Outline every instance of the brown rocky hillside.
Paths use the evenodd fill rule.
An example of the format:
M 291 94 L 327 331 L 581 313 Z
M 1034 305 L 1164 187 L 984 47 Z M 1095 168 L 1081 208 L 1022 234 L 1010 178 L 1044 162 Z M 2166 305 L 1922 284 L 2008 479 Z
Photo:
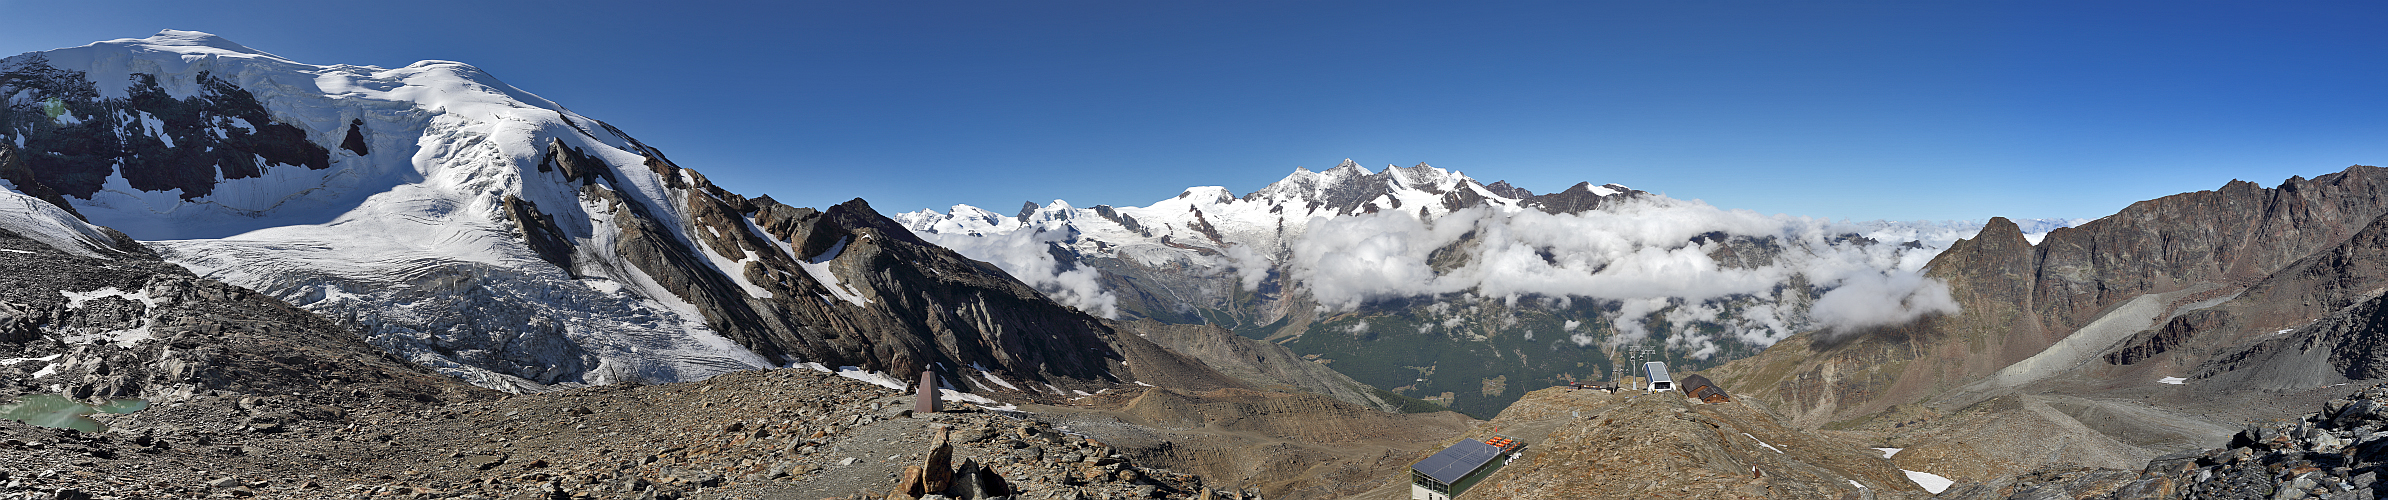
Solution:
M 1532 391 L 1494 419 L 1459 436 L 1468 440 L 1503 435 L 1528 443 L 1522 455 L 1458 498 L 1462 500 L 1493 499 L 1790 498 L 1921 498 L 1931 496 L 1892 463 L 1863 443 L 1791 427 L 1762 408 L 1737 402 L 1703 403 L 1676 392 L 1577 390 L 1561 387 Z M 1379 489 L 1372 498 L 1409 498 L 1405 480 L 1395 488 Z
M 1977 237 L 1957 243 L 1927 266 L 1928 276 L 1946 280 L 1964 312 L 1861 333 L 1804 333 L 1756 355 L 1711 371 L 1718 383 L 1789 416 L 1793 427 L 1842 433 L 1910 451 L 1901 460 L 1937 460 L 1949 465 L 1935 472 L 1962 479 L 1991 480 L 2051 465 L 2132 470 L 2162 453 L 2216 446 L 2244 421 L 2284 417 L 2286 411 L 2327 399 L 2330 385 L 2372 377 L 2370 304 L 2388 283 L 2373 257 L 2384 252 L 2380 215 L 2388 209 L 2388 169 L 2357 166 L 2312 179 L 2292 178 L 2271 189 L 2236 180 L 2221 188 L 2145 201 L 2088 224 L 2052 232 L 2035 246 L 2005 219 L 1994 219 Z

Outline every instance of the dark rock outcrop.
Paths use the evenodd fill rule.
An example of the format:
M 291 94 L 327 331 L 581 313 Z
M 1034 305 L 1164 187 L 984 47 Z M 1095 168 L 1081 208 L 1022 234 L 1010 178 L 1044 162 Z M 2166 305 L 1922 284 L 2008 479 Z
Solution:
M 40 199 L 74 215 L 79 219 L 85 218 L 72 207 L 68 200 L 39 180 L 25 163 L 12 143 L 0 140 L 0 180 L 6 180 L 16 191 Z
M 0 61 L 0 94 L 22 96 L 0 107 L 0 139 L 23 143 L 23 159 L 34 176 L 59 194 L 87 199 L 99 191 L 108 176 L 121 174 L 132 188 L 148 191 L 180 190 L 185 200 L 210 195 L 218 179 L 256 178 L 274 164 L 324 170 L 330 166 L 329 150 L 313 142 L 304 130 L 273 120 L 259 100 L 244 88 L 203 71 L 199 75 L 200 92 L 184 99 L 171 96 L 152 75 L 137 73 L 124 98 L 104 98 L 84 73 L 54 68 L 37 52 Z
M 556 224 L 553 216 L 542 212 L 531 202 L 509 195 L 502 202 L 505 215 L 516 228 L 524 242 L 542 259 L 564 270 L 574 277 L 579 277 L 573 262 L 574 247 L 569 238 Z
M 368 155 L 370 150 L 366 142 L 363 130 L 363 123 L 361 119 L 352 119 L 340 147 L 359 156 Z
M 544 154 L 536 169 L 541 172 L 560 171 L 564 178 L 584 184 L 589 183 L 601 178 L 610 183 L 619 183 L 613 174 L 614 168 L 596 157 L 589 155 L 582 149 L 565 145 L 560 139 L 551 139 Z

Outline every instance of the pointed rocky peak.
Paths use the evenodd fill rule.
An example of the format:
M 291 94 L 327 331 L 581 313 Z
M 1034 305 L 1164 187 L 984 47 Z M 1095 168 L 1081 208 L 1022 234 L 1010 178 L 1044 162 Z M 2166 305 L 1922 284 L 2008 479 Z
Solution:
M 1438 190 L 1442 186 L 1449 184 L 1455 179 L 1464 179 L 1465 175 L 1433 167 L 1425 163 L 1420 163 L 1416 166 L 1404 168 L 1389 165 L 1385 172 L 1399 186 L 1434 190 Z
M 1305 197 L 1315 190 L 1324 174 L 1301 167 L 1295 167 L 1294 171 L 1280 180 L 1245 195 L 1243 200 L 1258 202 L 1277 202 L 1299 197 Z
M 1580 182 L 1567 189 L 1557 193 L 1533 196 L 1521 199 L 1521 205 L 1530 208 L 1553 214 L 1574 214 L 1596 209 L 1613 199 L 1624 199 L 1616 195 L 1638 193 L 1639 191 L 1619 190 L 1623 187 L 1614 185 L 1595 187 L 1586 182 Z
M 858 231 L 864 228 L 874 228 L 879 230 L 884 236 L 913 244 L 931 245 L 920 239 L 901 224 L 879 213 L 862 198 L 855 198 L 822 212 L 825 220 L 849 231 Z M 826 248 L 825 244 L 822 248 L 806 248 L 810 255 Z
M 1035 214 L 1039 207 L 1038 205 L 1031 201 L 1025 203 L 1015 217 L 1018 221 L 1026 222 L 1031 215 Z
M 1482 186 L 1485 190 L 1497 195 L 1510 198 L 1521 199 L 1529 198 L 1535 196 L 1532 192 L 1526 189 L 1516 187 L 1508 183 L 1504 179 L 1488 185 Z
M 2025 237 L 2019 225 L 2004 217 L 1992 217 L 1973 238 L 1957 240 L 1927 265 L 1930 274 L 1936 277 L 1971 276 L 1997 277 L 2002 276 L 2021 276 L 2027 278 L 2032 275 L 2033 259 L 2032 243 Z
M 2017 241 L 2023 241 L 2024 237 L 2019 225 L 2004 217 L 1994 217 L 1985 223 L 1983 228 L 1977 235 L 1975 239 L 1997 239 Z

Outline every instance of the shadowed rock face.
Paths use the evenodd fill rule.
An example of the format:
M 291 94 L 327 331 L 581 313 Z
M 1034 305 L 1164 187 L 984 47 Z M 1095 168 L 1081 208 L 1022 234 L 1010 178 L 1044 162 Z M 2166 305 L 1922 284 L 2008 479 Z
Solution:
M 340 147 L 360 157 L 371 153 L 363 132 L 363 123 L 361 119 L 352 119 L 345 136 Z
M 0 95 L 23 96 L 0 106 L 0 130 L 23 141 L 26 167 L 50 189 L 70 197 L 89 198 L 113 175 L 121 175 L 132 188 L 145 191 L 178 190 L 185 201 L 209 195 L 219 180 L 256 178 L 275 165 L 323 169 L 330 167 L 329 150 L 313 142 L 302 129 L 274 121 L 254 95 L 230 82 L 201 72 L 199 94 L 184 98 L 172 97 L 152 75 L 135 73 L 125 98 L 104 98 L 83 72 L 51 68 L 39 53 L 0 62 Z
M 85 218 L 71 206 L 70 202 L 53 189 L 38 181 L 36 176 L 25 163 L 22 156 L 11 142 L 0 141 L 0 180 L 5 180 L 19 192 L 38 198 L 74 215 L 79 219 Z
M 2388 217 L 2381 217 L 2335 247 L 2310 255 L 2259 281 L 2221 305 L 2172 318 L 2162 328 L 2136 336 L 2107 361 L 2117 365 L 2162 361 L 2203 364 L 2192 377 L 2203 386 L 2271 390 L 2296 389 L 2340 382 L 2388 378 L 2388 310 L 2383 310 L 2382 291 L 2388 288 Z

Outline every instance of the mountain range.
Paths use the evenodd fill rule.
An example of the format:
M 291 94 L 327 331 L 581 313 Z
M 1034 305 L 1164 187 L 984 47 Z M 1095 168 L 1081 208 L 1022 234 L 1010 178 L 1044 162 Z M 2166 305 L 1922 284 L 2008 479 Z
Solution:
M 1322 172 L 1299 168 L 1281 180 L 1240 197 L 1220 187 L 1196 187 L 1145 207 L 1074 207 L 1066 201 L 1027 205 L 1010 217 L 967 205 L 899 214 L 895 218 L 927 240 L 1001 267 L 1059 300 L 1094 314 L 1185 324 L 1211 324 L 1284 345 L 1368 384 L 1487 418 L 1534 387 L 1610 378 L 1614 350 L 1648 343 L 1656 359 L 1695 368 L 1749 355 L 1803 330 L 1860 328 L 1954 309 L 1942 285 L 1919 274 L 1921 266 L 1952 242 L 1981 228 L 1974 222 L 1846 222 L 1727 210 L 1616 185 L 1581 183 L 1548 195 L 1427 165 L 1370 171 L 1347 160 Z M 2035 235 L 2081 221 L 2031 220 Z
M 1411 490 L 1403 468 L 1462 438 L 1531 443 L 1465 498 L 1632 498 L 1679 495 L 2031 498 L 2154 498 L 2368 494 L 2381 469 L 2383 390 L 2345 387 L 2388 379 L 2382 305 L 2388 286 L 2388 169 L 2360 165 L 2268 186 L 2243 181 L 2138 203 L 2097 220 L 1836 221 L 1726 209 L 1614 184 L 1581 183 L 1547 194 L 1431 166 L 1303 169 L 1252 193 L 1200 186 L 1140 208 L 1028 202 L 1012 216 L 968 206 L 883 215 L 860 198 L 817 210 L 734 193 L 617 128 L 452 61 L 426 61 L 400 68 L 303 64 L 202 32 L 170 31 L 0 59 L 0 339 L 0 389 L 87 401 L 140 397 L 155 409 L 95 420 L 109 430 L 82 433 L 0 422 L 0 455 L 43 472 L 0 470 L 0 494 L 54 498 L 220 495 L 623 496 L 846 494 L 912 499 L 936 490 L 979 499 L 1007 483 L 1050 494 L 1184 498 L 1401 498 Z M 1643 358 L 1712 380 L 1730 395 L 1702 400 L 1568 385 L 1604 381 Z M 952 414 L 912 412 L 925 373 Z

